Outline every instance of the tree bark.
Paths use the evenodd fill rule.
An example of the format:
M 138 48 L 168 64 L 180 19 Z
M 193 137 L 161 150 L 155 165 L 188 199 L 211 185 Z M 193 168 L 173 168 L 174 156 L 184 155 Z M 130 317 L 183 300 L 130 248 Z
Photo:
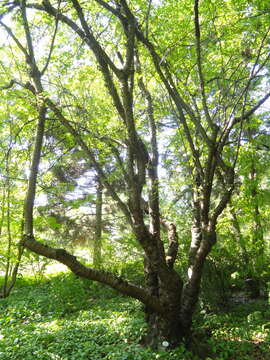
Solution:
M 216 233 L 215 229 L 207 230 L 203 229 L 202 224 L 197 220 L 199 219 L 195 219 L 192 228 L 192 240 L 189 254 L 188 273 L 188 278 L 184 286 L 183 291 L 181 302 L 181 321 L 183 329 L 183 334 L 188 344 L 191 339 L 191 335 L 192 319 L 194 311 L 198 301 L 201 281 L 202 277 L 204 263 L 207 256 L 216 240 Z

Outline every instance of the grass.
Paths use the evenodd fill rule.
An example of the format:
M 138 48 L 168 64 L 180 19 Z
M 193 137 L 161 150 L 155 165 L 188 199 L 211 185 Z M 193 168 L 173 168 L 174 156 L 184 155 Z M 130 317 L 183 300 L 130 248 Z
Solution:
M 9 298 L 0 300 L 0 360 L 97 360 L 101 359 L 111 360 L 194 359 L 196 358 L 181 347 L 168 353 L 160 351 L 156 352 L 139 345 L 139 341 L 146 329 L 141 304 L 135 300 L 121 296 L 111 289 L 96 283 L 77 278 L 73 274 L 64 273 L 38 280 L 33 278 L 19 279 L 15 289 Z M 269 359 L 270 329 L 270 310 L 264 302 L 245 306 L 239 306 L 228 313 L 213 314 L 198 313 L 196 320 L 197 327 L 203 331 L 211 329 L 212 335 L 209 340 L 212 349 L 215 353 L 215 358 L 221 360 L 238 360 Z

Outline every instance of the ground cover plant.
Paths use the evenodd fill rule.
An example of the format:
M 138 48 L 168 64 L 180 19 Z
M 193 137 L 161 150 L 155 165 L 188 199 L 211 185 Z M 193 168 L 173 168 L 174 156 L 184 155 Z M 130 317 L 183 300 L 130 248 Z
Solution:
M 161 349 L 154 351 L 149 348 L 140 345 L 140 339 L 146 330 L 146 326 L 141 309 L 141 304 L 135 300 L 124 296 L 120 296 L 117 292 L 94 282 L 85 281 L 69 273 L 61 273 L 47 276 L 40 280 L 33 277 L 20 278 L 14 291 L 10 297 L 0 300 L 0 360 L 32 360 L 36 359 L 47 360 L 53 359 L 62 360 L 129 360 L 176 359 L 194 360 L 200 358 L 187 351 L 181 346 L 172 351 L 166 352 Z M 270 310 L 265 301 L 244 305 L 233 306 L 230 312 L 207 313 L 201 309 L 196 315 L 196 324 L 203 334 L 208 336 L 208 359 L 233 360 L 239 360 L 268 359 L 270 340 Z M 212 355 L 209 358 L 209 348 Z M 198 345 L 200 335 L 198 331 Z

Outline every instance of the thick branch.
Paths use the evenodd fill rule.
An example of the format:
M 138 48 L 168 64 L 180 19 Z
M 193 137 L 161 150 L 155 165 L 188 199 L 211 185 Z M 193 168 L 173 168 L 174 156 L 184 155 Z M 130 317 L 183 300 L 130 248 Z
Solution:
M 222 195 L 220 201 L 214 210 L 210 220 L 211 220 L 211 227 L 214 228 L 215 228 L 217 221 L 217 220 L 219 216 L 226 207 L 229 202 L 231 198 L 232 192 L 234 188 L 234 169 L 230 167 L 229 172 L 227 175 L 226 184 L 227 182 L 227 188 Z
M 33 80 L 34 86 L 33 92 L 36 96 L 38 113 L 38 120 L 34 146 L 28 183 L 27 191 L 24 203 L 24 234 L 33 235 L 33 209 L 34 205 L 39 164 L 40 164 L 42 146 L 43 142 L 47 109 L 43 102 L 42 94 L 43 90 L 41 79 L 41 75 L 37 67 L 35 57 L 33 46 L 32 38 L 27 18 L 25 4 L 25 0 L 20 1 L 20 6 L 24 29 L 27 42 L 29 56 L 26 56 L 26 61 L 30 69 L 30 76 Z
M 129 74 L 132 70 L 134 62 L 134 58 L 135 42 L 135 26 L 134 21 L 131 20 L 128 30 L 129 30 L 127 34 L 128 38 L 127 41 L 126 60 L 124 67 L 124 69 L 123 69 L 125 73 Z
M 78 17 L 81 23 L 83 29 L 88 40 L 88 44 L 94 53 L 96 57 L 100 64 L 100 61 L 105 61 L 117 77 L 121 77 L 121 70 L 118 69 L 107 54 L 102 48 L 98 42 L 95 38 L 88 25 L 85 19 L 84 15 L 83 10 L 77 0 L 72 0 L 72 1 L 74 7 L 77 12 Z M 55 13 L 55 8 L 54 10 L 54 15 Z
M 38 171 L 41 156 L 41 152 L 44 134 L 45 123 L 46 117 L 46 107 L 42 105 L 39 111 L 39 118 L 36 131 L 35 142 L 29 178 L 27 192 L 24 204 L 24 232 L 27 234 L 33 234 L 33 210 L 36 191 L 36 187 Z
M 26 2 L 25 0 L 21 0 L 20 3 L 21 12 L 23 21 L 23 24 L 25 32 L 28 50 L 29 55 L 29 59 L 28 60 L 32 66 L 34 66 L 36 65 L 35 61 L 33 44 L 31 35 L 28 21 L 26 11 Z
M 160 304 L 157 298 L 148 294 L 146 290 L 128 282 L 119 277 L 115 276 L 110 273 L 103 271 L 98 270 L 87 267 L 79 262 L 76 257 L 67 252 L 66 250 L 62 249 L 53 248 L 45 245 L 35 240 L 33 236 L 25 236 L 23 240 L 23 245 L 28 249 L 34 252 L 47 258 L 53 259 L 58 261 L 65 265 L 75 274 L 81 277 L 91 280 L 97 281 L 107 285 L 126 295 L 131 297 L 137 299 L 155 311 L 161 313 L 165 311 Z
M 102 0 L 95 0 L 96 2 L 116 16 L 122 21 L 125 21 L 125 18 L 121 13 L 118 8 L 114 8 L 111 6 L 106 2 Z
M 149 204 L 150 226 L 150 232 L 158 238 L 160 238 L 160 221 L 159 198 L 159 190 L 158 167 L 158 162 L 159 156 L 157 140 L 157 133 L 156 124 L 154 116 L 153 102 L 152 97 L 149 91 L 145 85 L 142 77 L 138 80 L 138 84 L 146 100 L 147 112 L 149 124 L 149 128 L 151 144 L 151 158 L 148 165 L 148 174 L 150 182 L 149 197 Z M 160 245 L 160 250 L 164 256 L 164 249 L 163 245 Z M 137 59 L 139 66 L 140 71 L 140 65 L 138 55 Z
M 166 262 L 169 267 L 172 268 L 175 262 L 177 255 L 179 246 L 178 237 L 178 236 L 175 224 L 171 222 L 169 222 L 163 219 L 161 219 L 161 221 L 162 225 L 166 228 L 168 235 L 168 249 L 166 255 Z

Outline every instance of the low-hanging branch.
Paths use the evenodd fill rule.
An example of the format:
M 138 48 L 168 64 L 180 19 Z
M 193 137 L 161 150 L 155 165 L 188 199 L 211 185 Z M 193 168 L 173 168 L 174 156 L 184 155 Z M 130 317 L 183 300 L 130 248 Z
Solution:
M 117 290 L 123 294 L 139 300 L 154 311 L 164 314 L 165 310 L 161 305 L 159 301 L 156 297 L 150 295 L 146 290 L 108 272 L 87 267 L 77 260 L 77 258 L 63 249 L 50 247 L 35 240 L 34 235 L 25 235 L 22 241 L 22 245 L 35 253 L 58 261 L 65 265 L 75 274 L 81 277 L 108 285 Z

